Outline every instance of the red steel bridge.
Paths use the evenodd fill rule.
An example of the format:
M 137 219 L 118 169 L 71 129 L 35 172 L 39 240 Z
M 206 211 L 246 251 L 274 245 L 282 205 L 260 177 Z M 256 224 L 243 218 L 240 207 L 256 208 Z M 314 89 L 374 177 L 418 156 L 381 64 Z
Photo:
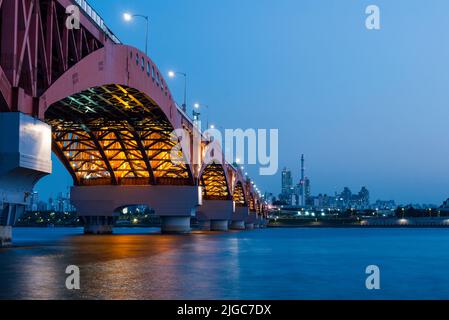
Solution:
M 173 134 L 174 129 L 183 129 L 193 141 L 197 128 L 192 121 L 176 104 L 161 71 L 151 59 L 138 49 L 122 44 L 95 11 L 83 0 L 0 0 L 0 234 L 1 244 L 8 244 L 11 239 L 11 227 L 23 212 L 34 186 L 40 178 L 51 173 L 51 151 L 56 155 L 73 178 L 72 199 L 87 233 L 110 233 L 118 209 L 132 205 L 149 205 L 161 218 L 163 232 L 189 232 L 191 216 L 196 216 L 203 226 L 212 230 L 242 229 L 265 225 L 267 208 L 250 181 L 237 166 L 226 162 L 220 150 L 222 161 L 203 162 L 210 141 L 201 139 L 200 143 L 192 143 L 188 154 L 197 154 L 196 158 L 184 156 L 186 163 L 174 164 L 171 160 L 171 151 L 181 138 Z M 75 4 L 80 10 L 80 28 L 68 28 L 67 23 L 70 13 L 66 8 Z M 182 156 L 186 150 L 179 149 L 178 154 Z

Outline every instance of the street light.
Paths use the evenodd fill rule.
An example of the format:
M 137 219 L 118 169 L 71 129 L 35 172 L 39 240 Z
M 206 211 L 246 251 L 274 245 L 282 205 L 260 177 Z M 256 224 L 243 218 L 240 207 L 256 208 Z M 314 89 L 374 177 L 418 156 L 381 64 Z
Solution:
M 184 102 L 182 106 L 183 111 L 186 112 L 187 110 L 187 74 L 183 72 L 171 71 L 170 72 L 169 70 L 168 75 L 170 78 L 175 78 L 177 74 L 178 75 L 182 75 L 184 78 Z
M 198 127 L 200 123 L 200 117 L 201 113 L 197 111 L 195 111 L 199 109 L 199 104 L 197 103 L 195 103 L 192 112 L 194 124 L 195 122 Z M 201 127 L 199 127 L 199 128 L 201 132 Z
M 127 12 L 123 14 L 123 19 L 127 22 L 131 22 L 135 16 L 136 17 L 142 18 L 146 20 L 146 30 L 145 49 L 145 53 L 148 57 L 148 46 L 149 28 L 149 16 L 136 14 L 132 14 Z
M 207 110 L 207 122 L 206 127 L 209 128 L 209 105 L 202 104 L 198 103 L 195 103 L 194 106 L 195 109 L 206 108 Z M 213 129 L 212 127 L 211 129 Z

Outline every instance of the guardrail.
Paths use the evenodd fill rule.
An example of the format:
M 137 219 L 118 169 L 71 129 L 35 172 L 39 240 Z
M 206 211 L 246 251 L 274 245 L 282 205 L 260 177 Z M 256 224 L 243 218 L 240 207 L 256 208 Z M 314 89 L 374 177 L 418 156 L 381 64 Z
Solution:
M 73 0 L 89 18 L 116 44 L 121 44 L 121 42 L 115 34 L 108 28 L 99 14 L 90 6 L 86 0 Z

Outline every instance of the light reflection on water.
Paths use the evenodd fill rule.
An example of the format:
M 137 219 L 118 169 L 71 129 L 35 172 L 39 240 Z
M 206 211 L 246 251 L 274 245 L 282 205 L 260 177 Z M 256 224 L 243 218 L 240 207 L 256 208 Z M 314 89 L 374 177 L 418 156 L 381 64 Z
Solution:
M 0 249 L 0 299 L 225 299 L 416 299 L 449 299 L 449 230 L 445 229 L 271 229 L 242 232 L 216 233 L 195 233 L 185 236 L 159 235 L 157 229 L 117 229 L 114 236 L 84 236 L 81 229 L 14 229 L 14 238 L 16 247 L 11 249 Z M 370 292 L 365 289 L 365 267 L 376 263 L 381 269 L 381 292 Z M 65 268 L 72 264 L 81 267 L 81 291 L 68 291 L 65 287 Z

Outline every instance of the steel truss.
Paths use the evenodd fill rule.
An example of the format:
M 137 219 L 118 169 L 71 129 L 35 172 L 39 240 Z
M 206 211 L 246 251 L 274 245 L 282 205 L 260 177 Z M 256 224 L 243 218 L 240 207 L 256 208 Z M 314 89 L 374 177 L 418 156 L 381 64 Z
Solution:
M 212 163 L 207 165 L 202 174 L 201 179 L 201 184 L 203 188 L 203 197 L 207 200 L 232 200 L 233 198 L 229 189 L 225 173 L 222 164 Z
M 233 199 L 236 205 L 242 207 L 247 205 L 246 202 L 244 191 L 243 187 L 241 182 L 240 181 L 236 184 L 233 196 Z
M 52 126 L 53 134 L 53 150 L 71 174 L 76 185 L 146 185 L 150 184 L 193 185 L 194 180 L 187 164 L 173 164 L 171 160 L 171 150 L 178 142 L 173 133 L 173 128 L 161 110 L 150 98 L 136 90 L 118 85 L 108 85 L 101 87 L 93 88 L 67 98 L 51 106 L 46 113 L 45 117 L 47 122 Z
M 99 39 L 93 36 L 82 24 L 79 29 L 70 29 L 66 27 L 67 15 L 63 6 L 56 0 L 0 0 L 0 42 L 1 60 L 0 71 L 0 86 L 4 100 L 0 102 L 0 110 L 11 111 L 23 111 L 20 99 L 19 88 L 23 89 L 26 94 L 37 99 L 67 70 L 92 52 L 104 46 L 105 39 Z M 32 113 L 38 115 L 38 103 L 34 103 Z

